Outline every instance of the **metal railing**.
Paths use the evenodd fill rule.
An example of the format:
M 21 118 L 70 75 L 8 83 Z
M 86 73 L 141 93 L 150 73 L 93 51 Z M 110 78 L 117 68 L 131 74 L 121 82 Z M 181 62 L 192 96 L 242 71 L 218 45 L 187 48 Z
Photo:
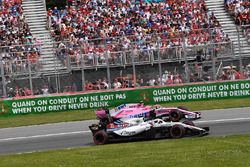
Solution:
M 72 41 L 66 41 L 54 42 L 54 52 L 53 63 L 56 59 L 61 60 L 62 67 L 58 67 L 55 63 L 50 71 L 45 71 L 45 66 L 50 63 L 46 60 L 38 57 L 36 61 L 25 58 L 18 60 L 14 56 L 12 60 L 11 56 L 17 54 L 7 46 L 2 48 L 5 51 L 1 58 L 2 89 L 0 92 L 4 97 L 21 96 L 18 94 L 33 95 L 55 93 L 62 93 L 80 91 L 88 91 L 90 88 L 96 91 L 100 89 L 111 89 L 116 88 L 114 84 L 117 80 L 122 84 L 121 88 L 144 86 L 165 85 L 189 82 L 209 81 L 236 78 L 238 77 L 226 77 L 226 75 L 238 75 L 241 60 L 245 68 L 241 73 L 241 78 L 248 78 L 250 73 L 248 67 L 249 63 L 249 57 L 235 57 L 232 42 L 228 42 L 212 43 L 212 41 L 203 44 L 195 45 L 186 45 L 184 38 L 180 39 L 181 44 L 177 46 L 165 45 L 166 41 L 159 38 L 142 43 L 142 47 L 138 47 L 138 43 L 132 43 L 124 49 L 118 50 L 116 46 L 122 46 L 122 39 L 118 42 L 100 39 L 84 41 L 80 44 L 72 44 Z M 25 93 L 17 93 L 21 88 L 20 92 L 27 92 Z M 6 55 L 11 55 L 6 60 Z M 25 55 L 29 53 L 29 51 L 25 51 Z

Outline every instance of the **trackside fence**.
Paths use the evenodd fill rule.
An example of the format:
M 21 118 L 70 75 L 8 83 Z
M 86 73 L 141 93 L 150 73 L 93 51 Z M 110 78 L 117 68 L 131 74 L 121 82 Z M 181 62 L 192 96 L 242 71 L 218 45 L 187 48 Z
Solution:
M 74 95 L 65 94 L 61 96 L 41 96 L 33 98 L 13 99 L 5 99 L 0 102 L 0 117 L 10 116 L 33 113 L 56 112 L 66 111 L 73 110 L 80 110 L 96 108 L 107 107 L 114 107 L 121 104 L 128 103 L 136 103 L 142 101 L 146 104 L 157 104 L 170 102 L 193 101 L 202 100 L 217 99 L 240 98 L 250 97 L 250 80 L 243 80 L 239 81 L 219 82 L 204 83 L 200 84 L 186 84 L 175 86 L 169 86 L 149 88 L 142 88 L 126 90 L 122 90 L 101 92 L 92 92 L 81 94 L 72 94 Z

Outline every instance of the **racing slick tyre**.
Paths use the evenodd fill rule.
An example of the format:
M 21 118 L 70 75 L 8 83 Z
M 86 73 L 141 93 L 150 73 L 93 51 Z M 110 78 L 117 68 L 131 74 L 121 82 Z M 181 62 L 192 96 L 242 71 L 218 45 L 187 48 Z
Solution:
M 196 125 L 191 121 L 187 120 L 186 120 L 182 122 L 184 123 L 183 124 L 194 126 Z
M 170 136 L 175 139 L 182 138 L 185 134 L 185 128 L 181 125 L 175 125 L 171 127 L 170 132 Z
M 174 110 L 170 112 L 169 115 L 170 120 L 174 122 L 178 122 L 183 116 L 183 115 L 180 111 L 176 110 Z
M 105 131 L 101 130 L 101 131 L 96 132 L 93 137 L 94 143 L 97 145 L 102 145 L 107 143 L 108 141 L 108 135 Z
M 178 106 L 177 108 L 179 109 L 188 111 L 188 108 L 184 106 Z

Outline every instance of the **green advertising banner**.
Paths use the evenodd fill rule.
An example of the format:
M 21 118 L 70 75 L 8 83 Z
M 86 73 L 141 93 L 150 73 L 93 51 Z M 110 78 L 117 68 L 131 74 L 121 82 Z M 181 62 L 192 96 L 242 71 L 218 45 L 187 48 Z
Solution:
M 147 104 L 154 104 L 170 102 L 190 101 L 199 100 L 217 99 L 234 98 L 250 97 L 250 80 L 244 80 L 246 81 L 219 82 L 215 83 L 199 84 L 192 84 L 177 86 L 170 86 L 155 88 L 150 88 L 126 90 L 118 90 L 107 92 L 100 92 L 81 94 L 72 95 L 56 96 L 43 96 L 34 98 L 16 99 L 7 99 L 0 102 L 0 116 L 7 116 L 24 114 L 31 113 L 56 112 L 75 110 L 89 109 L 94 108 L 109 107 L 113 107 L 123 103 L 136 103 L 142 101 Z

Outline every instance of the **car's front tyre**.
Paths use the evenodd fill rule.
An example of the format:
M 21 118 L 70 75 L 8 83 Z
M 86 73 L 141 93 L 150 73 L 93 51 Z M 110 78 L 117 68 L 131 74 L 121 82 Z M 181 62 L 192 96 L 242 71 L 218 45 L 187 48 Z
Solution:
M 175 125 L 171 127 L 170 132 L 170 136 L 175 139 L 182 138 L 185 134 L 185 128 L 181 125 Z

